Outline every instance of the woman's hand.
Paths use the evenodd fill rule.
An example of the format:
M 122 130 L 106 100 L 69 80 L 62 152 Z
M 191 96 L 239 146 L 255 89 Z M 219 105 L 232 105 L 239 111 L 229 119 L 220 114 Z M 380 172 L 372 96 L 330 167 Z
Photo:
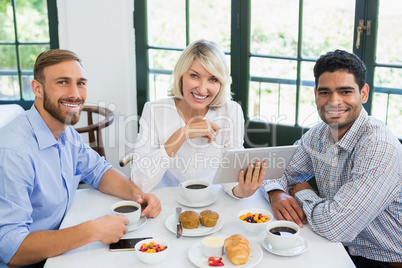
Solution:
M 249 165 L 246 174 L 243 168 L 239 173 L 239 184 L 233 188 L 233 194 L 237 197 L 245 198 L 250 196 L 254 194 L 262 185 L 265 175 L 267 166 L 265 161 L 261 165 L 259 161 L 257 161 L 254 166 L 251 162 Z
M 142 193 L 138 199 L 135 201 L 138 203 L 144 208 L 141 213 L 141 217 L 145 216 L 151 218 L 155 218 L 161 211 L 161 206 L 160 201 L 154 194 L 146 193 Z
M 208 143 L 212 143 L 211 142 L 216 140 L 216 135 L 219 133 L 220 127 L 215 124 L 210 122 L 206 119 L 191 119 L 188 123 L 184 128 L 185 136 L 186 139 L 192 139 L 196 138 L 201 137 L 208 139 Z

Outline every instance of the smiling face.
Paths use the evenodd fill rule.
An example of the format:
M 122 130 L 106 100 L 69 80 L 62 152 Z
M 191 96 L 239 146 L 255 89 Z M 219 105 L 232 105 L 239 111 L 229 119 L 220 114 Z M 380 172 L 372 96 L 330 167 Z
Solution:
M 43 85 L 35 80 L 31 83 L 36 96 L 35 105 L 47 124 L 50 125 L 57 125 L 64 127 L 67 125 L 73 125 L 78 122 L 82 108 L 87 96 L 87 91 L 86 87 L 87 81 L 85 77 L 83 68 L 77 61 L 71 60 L 73 61 L 67 61 L 46 67 L 43 72 L 45 77 Z
M 330 128 L 335 141 L 340 140 L 358 117 L 362 108 L 362 104 L 367 101 L 369 88 L 367 84 L 360 91 L 358 85 L 355 80 L 354 75 L 344 71 L 336 71 L 334 72 L 325 72 L 319 77 L 317 86 L 314 90 L 317 109 L 321 118 Z
M 212 102 L 220 90 L 221 84 L 219 80 L 205 69 L 197 57 L 193 62 L 189 70 L 183 75 L 182 80 L 182 88 L 184 100 L 191 111 L 200 113 L 208 109 L 209 104 Z

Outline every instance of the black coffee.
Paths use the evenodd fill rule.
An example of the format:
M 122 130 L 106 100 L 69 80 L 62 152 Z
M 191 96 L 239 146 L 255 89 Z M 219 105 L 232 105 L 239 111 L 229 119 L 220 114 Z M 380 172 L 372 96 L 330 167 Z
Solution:
M 272 234 L 274 234 L 280 236 L 290 236 L 296 233 L 297 231 L 291 228 L 287 227 L 276 227 L 269 230 Z
M 125 206 L 120 206 L 115 208 L 114 211 L 118 213 L 128 213 L 133 212 L 138 210 L 139 209 L 135 206 L 129 205 L 123 205 Z
M 190 184 L 192 185 L 187 185 L 186 188 L 189 189 L 202 189 L 207 188 L 207 186 L 202 184 Z

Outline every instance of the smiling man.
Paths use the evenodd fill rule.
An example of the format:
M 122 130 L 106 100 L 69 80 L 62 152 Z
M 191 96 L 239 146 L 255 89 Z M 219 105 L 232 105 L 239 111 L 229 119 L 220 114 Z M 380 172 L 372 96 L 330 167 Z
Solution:
M 45 259 L 62 253 L 95 241 L 106 243 L 117 242 L 127 230 L 128 221 L 121 216 L 106 215 L 69 228 L 59 230 L 60 225 L 73 200 L 78 185 L 81 180 L 105 193 L 117 196 L 123 199 L 133 200 L 143 205 L 142 216 L 156 217 L 162 209 L 159 200 L 152 194 L 143 193 L 131 180 L 115 169 L 93 150 L 84 144 L 81 138 L 71 125 L 77 123 L 87 95 L 87 80 L 79 58 L 72 51 L 56 49 L 39 54 L 34 67 L 34 79 L 31 84 L 35 97 L 34 104 L 30 110 L 22 114 L 0 130 L 0 267 L 14 267 L 28 265 L 39 268 Z
M 356 56 L 345 51 L 336 50 L 320 57 L 314 66 L 315 85 L 314 93 L 318 112 L 323 121 L 312 128 L 296 143 L 300 145 L 281 180 L 264 181 L 263 191 L 277 217 L 296 222 L 301 226 L 307 221 L 314 231 L 332 241 L 342 242 L 357 267 L 402 267 L 402 151 L 402 145 L 383 123 L 368 115 L 362 104 L 368 100 L 369 87 L 365 82 L 366 69 L 363 62 Z M 316 193 L 307 181 L 314 176 L 320 193 Z

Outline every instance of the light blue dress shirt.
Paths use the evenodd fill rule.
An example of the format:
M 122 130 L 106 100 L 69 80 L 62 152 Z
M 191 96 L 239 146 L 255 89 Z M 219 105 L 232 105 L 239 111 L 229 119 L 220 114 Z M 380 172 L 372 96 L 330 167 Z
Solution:
M 108 163 L 93 150 L 84 144 L 80 136 L 71 125 L 67 127 L 56 141 L 54 136 L 34 106 L 30 110 L 20 115 L 7 125 L 0 129 L 0 267 L 5 267 L 29 233 L 40 230 L 57 230 L 65 214 L 72 202 L 78 185 L 81 180 L 90 185 L 97 188 L 103 174 L 112 166 Z

